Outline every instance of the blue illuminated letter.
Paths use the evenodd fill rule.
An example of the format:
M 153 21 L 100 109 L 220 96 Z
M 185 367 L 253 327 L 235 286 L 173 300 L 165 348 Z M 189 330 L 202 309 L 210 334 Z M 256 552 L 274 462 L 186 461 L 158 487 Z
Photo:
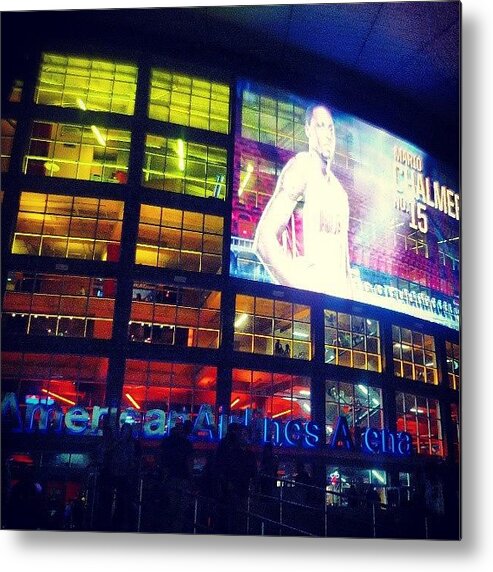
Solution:
M 319 442 L 320 438 L 320 430 L 317 424 L 310 421 L 305 424 L 305 429 L 304 442 L 306 446 L 311 447 L 315 447 L 318 442 Z
M 143 434 L 144 438 L 157 439 L 163 437 L 165 431 L 166 419 L 166 415 L 164 411 L 159 409 L 152 409 L 147 411 L 144 417 Z
M 275 445 L 280 445 L 280 423 L 269 418 L 265 418 L 264 422 L 263 441 L 267 443 L 267 442 L 271 442 Z M 274 435 L 272 430 L 272 429 L 274 429 Z
M 371 428 L 367 428 L 363 435 L 363 440 L 364 446 L 367 451 L 371 453 L 379 453 L 379 446 L 378 442 L 379 438 L 379 431 L 375 429 Z
M 86 430 L 88 421 L 89 419 L 89 415 L 86 409 L 80 406 L 71 407 L 66 413 L 64 421 L 68 432 L 72 434 L 78 434 L 82 433 Z
M 349 428 L 347 422 L 346 418 L 343 416 L 339 416 L 330 444 L 330 448 L 338 448 L 340 441 L 347 450 L 351 451 L 354 449 L 354 445 Z
M 297 445 L 301 437 L 302 423 L 297 420 L 291 420 L 285 424 L 284 429 L 284 437 L 287 444 L 293 446 Z
M 213 429 L 215 433 L 215 426 L 212 408 L 210 405 L 201 405 L 196 419 L 192 431 L 192 435 L 197 435 L 201 436 L 204 432 L 209 440 L 213 440 L 214 436 Z
M 398 450 L 401 455 L 405 456 L 409 456 L 412 451 L 412 438 L 410 434 L 406 432 L 400 432 L 397 434 L 398 440 Z

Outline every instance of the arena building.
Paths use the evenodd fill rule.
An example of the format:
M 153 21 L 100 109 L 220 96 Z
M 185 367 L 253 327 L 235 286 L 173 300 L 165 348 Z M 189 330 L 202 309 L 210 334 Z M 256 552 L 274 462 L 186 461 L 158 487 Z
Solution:
M 191 421 L 197 479 L 232 421 L 244 426 L 249 445 L 260 460 L 265 443 L 272 443 L 279 462 L 277 495 L 297 476 L 301 462 L 317 488 L 324 491 L 325 536 L 376 536 L 459 539 L 460 535 L 460 235 L 458 115 L 449 117 L 452 133 L 431 109 L 419 109 L 402 94 L 383 91 L 366 76 L 345 72 L 339 65 L 285 46 L 285 66 L 277 67 L 250 43 L 218 46 L 217 35 L 234 40 L 227 20 L 203 19 L 210 35 L 198 37 L 203 10 L 152 10 L 16 13 L 2 14 L 2 425 L 3 504 L 23 465 L 34 466 L 54 507 L 65 506 L 80 495 L 86 504 L 85 528 L 91 528 L 90 510 L 96 494 L 97 454 L 105 418 L 119 425 L 129 421 L 141 446 L 138 530 L 154 530 L 148 515 L 154 501 L 150 480 L 161 440 L 179 423 Z M 439 19 L 460 25 L 459 3 L 431 3 Z M 379 510 L 351 506 L 350 493 L 356 489 L 362 499 L 371 489 L 378 493 Z M 349 7 L 326 5 L 322 9 L 350 22 Z M 400 3 L 403 19 L 413 14 L 412 3 Z M 65 527 L 55 510 L 51 528 Z M 299 522 L 281 533 L 299 533 Z M 370 5 L 353 5 L 352 10 L 372 10 Z

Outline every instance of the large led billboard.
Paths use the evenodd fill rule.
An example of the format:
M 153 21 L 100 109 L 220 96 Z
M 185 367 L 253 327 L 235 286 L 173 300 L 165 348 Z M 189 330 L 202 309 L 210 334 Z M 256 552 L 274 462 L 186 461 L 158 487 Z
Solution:
M 405 313 L 455 329 L 459 329 L 459 255 L 460 211 L 457 172 L 440 163 L 412 144 L 322 102 L 314 102 L 259 84 L 243 80 L 238 83 L 238 106 L 236 117 L 230 274 L 235 277 L 282 285 L 362 302 Z

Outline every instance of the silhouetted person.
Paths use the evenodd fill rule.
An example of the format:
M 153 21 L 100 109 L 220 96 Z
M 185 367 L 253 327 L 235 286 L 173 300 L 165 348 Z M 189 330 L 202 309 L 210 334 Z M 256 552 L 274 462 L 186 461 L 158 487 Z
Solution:
M 283 355 L 284 353 L 282 346 L 279 340 L 277 340 L 275 344 L 275 354 L 278 355 Z
M 32 467 L 27 467 L 22 469 L 23 473 L 18 482 L 13 485 L 7 500 L 5 520 L 7 529 L 35 530 L 44 529 L 46 522 L 46 506 L 43 488 L 36 478 Z
M 359 503 L 358 502 L 358 496 L 356 488 L 353 484 L 350 484 L 350 485 L 347 491 L 347 496 L 348 506 L 351 508 L 357 508 Z
M 126 423 L 122 427 L 118 438 L 114 443 L 112 451 L 110 468 L 112 481 L 115 492 L 115 507 L 113 515 L 112 524 L 112 529 L 125 531 L 131 529 L 133 513 L 132 509 L 134 501 L 137 482 L 137 478 L 140 461 L 140 445 L 133 436 L 132 424 Z
M 296 474 L 294 479 L 297 484 L 295 488 L 296 492 L 296 500 L 302 504 L 307 504 L 307 501 L 310 500 L 313 495 L 311 489 L 309 488 L 313 483 L 312 478 L 306 470 L 305 465 L 303 461 L 297 461 L 296 466 Z
M 165 506 L 164 527 L 166 531 L 179 533 L 184 531 L 186 512 L 191 500 L 194 452 L 192 443 L 188 440 L 188 436 L 191 428 L 187 422 L 183 424 L 178 424 L 171 429 L 169 436 L 163 439 L 161 446 L 161 468 Z
M 375 506 L 375 509 L 378 509 L 380 506 L 380 500 L 381 502 L 380 496 L 376 489 L 373 485 L 370 485 L 367 492 L 366 497 L 367 504 L 369 508 Z
M 219 503 L 223 509 L 219 532 L 234 534 L 245 533 L 245 512 L 247 508 L 251 482 L 255 478 L 257 471 L 255 456 L 246 444 L 244 427 L 236 423 L 230 423 L 226 435 L 220 443 L 216 452 L 216 464 L 219 492 Z

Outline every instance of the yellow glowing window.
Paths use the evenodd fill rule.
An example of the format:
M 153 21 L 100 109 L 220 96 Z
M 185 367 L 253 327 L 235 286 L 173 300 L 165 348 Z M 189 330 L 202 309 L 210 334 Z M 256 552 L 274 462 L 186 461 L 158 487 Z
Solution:
M 382 358 L 380 332 L 380 327 L 378 321 L 344 313 L 324 309 L 325 321 L 325 362 L 331 364 L 378 372 L 382 372 Z
M 147 205 L 141 206 L 136 255 L 136 263 L 160 267 L 180 269 L 197 272 L 203 272 L 217 274 L 221 272 L 222 265 L 223 221 L 221 217 L 200 213 Z
M 230 91 L 228 85 L 217 83 L 194 77 L 174 73 L 158 69 L 152 69 L 149 111 L 149 118 L 222 133 L 229 133 L 229 107 Z
M 235 350 L 287 358 L 294 358 L 304 360 L 311 360 L 311 342 L 310 307 L 302 305 L 243 295 L 237 295 L 236 300 L 236 310 L 234 326 L 235 335 L 234 340 Z
M 1 119 L 1 172 L 3 173 L 8 172 L 9 169 L 13 142 L 17 122 L 15 120 L 7 119 Z
M 28 335 L 110 339 L 112 334 L 116 280 L 108 278 L 94 278 L 79 276 L 54 275 L 15 271 L 8 274 L 3 306 L 2 326 L 9 335 Z
M 141 282 L 134 282 L 131 316 L 128 331 L 129 340 L 133 342 L 141 342 L 189 347 L 201 347 L 217 349 L 219 345 L 220 333 L 220 309 L 221 295 L 218 291 L 190 288 L 177 288 L 176 286 Z
M 126 184 L 128 168 L 130 143 L 130 132 L 93 125 L 77 125 L 43 122 L 34 122 L 28 153 L 24 159 L 24 173 L 34 175 Z
M 135 65 L 110 61 L 45 53 L 42 57 L 41 67 L 35 91 L 35 103 L 94 111 L 106 111 L 128 115 L 134 114 L 137 74 L 137 69 Z
M 201 197 L 225 199 L 226 187 L 226 167 L 227 155 L 225 149 L 186 141 L 182 139 L 169 139 L 153 135 L 147 135 L 146 142 L 143 172 L 143 185 L 152 188 Z
M 12 249 L 12 254 L 21 254 L 117 262 L 119 259 L 121 231 L 123 215 L 123 202 L 111 200 L 86 197 L 72 197 L 61 195 L 22 192 Z

